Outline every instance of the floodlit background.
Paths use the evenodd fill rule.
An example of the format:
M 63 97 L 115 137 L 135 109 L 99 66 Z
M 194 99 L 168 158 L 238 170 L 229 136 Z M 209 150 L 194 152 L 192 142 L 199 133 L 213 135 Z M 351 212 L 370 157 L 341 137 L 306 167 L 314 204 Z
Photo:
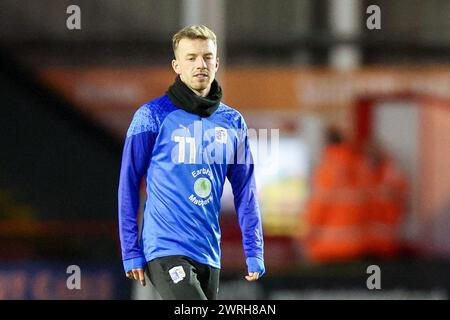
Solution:
M 246 0 L 236 1 L 214 0 L 116 0 L 76 1 L 54 0 L 25 1 L 3 0 L 0 4 L 0 146 L 0 299 L 159 299 L 150 286 L 142 289 L 125 278 L 122 268 L 117 226 L 117 190 L 123 140 L 134 111 L 142 104 L 165 93 L 175 76 L 170 66 L 172 57 L 171 36 L 185 25 L 204 24 L 217 32 L 221 65 L 218 79 L 224 89 L 224 102 L 240 111 L 256 134 L 251 145 L 258 160 L 257 183 L 264 224 L 266 276 L 254 284 L 245 282 L 246 268 L 230 187 L 225 188 L 221 216 L 223 265 L 219 298 L 231 299 L 449 299 L 450 286 L 450 2 L 446 0 L 419 1 L 357 0 Z M 71 15 L 66 9 L 77 4 L 81 13 L 81 30 L 69 30 L 65 24 Z M 67 268 L 73 264 L 81 270 L 81 289 L 68 290 L 67 283 L 74 283 Z M 380 267 L 379 284 L 366 269 L 372 264 Z M 266 133 L 269 147 L 265 150 L 257 144 Z M 381 285 L 381 290 L 368 289 L 367 285 Z

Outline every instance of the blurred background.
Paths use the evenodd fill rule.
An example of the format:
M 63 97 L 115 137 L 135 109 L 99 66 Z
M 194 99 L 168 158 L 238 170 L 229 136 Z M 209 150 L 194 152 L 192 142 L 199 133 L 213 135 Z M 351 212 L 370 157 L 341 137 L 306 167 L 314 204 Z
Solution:
M 263 153 L 256 138 L 251 145 L 258 158 L 257 181 L 264 226 L 267 276 L 250 285 L 243 279 L 246 270 L 240 235 L 229 186 L 225 188 L 221 216 L 223 265 L 219 298 L 224 299 L 448 299 L 450 287 L 450 2 L 446 0 L 368 0 L 235 0 L 109 0 L 83 1 L 49 0 L 29 1 L 1 0 L 0 5 L 0 146 L 0 299 L 159 299 L 151 287 L 139 288 L 125 278 L 121 261 L 117 224 L 117 192 L 122 146 L 132 115 L 140 105 L 163 94 L 176 77 L 170 67 L 172 57 L 171 36 L 188 24 L 205 24 L 217 33 L 221 67 L 218 77 L 224 91 L 224 102 L 242 112 L 252 130 L 266 129 L 270 148 Z M 67 266 L 78 265 L 81 271 L 81 290 L 66 289 Z M 381 290 L 368 290 L 369 265 L 381 267 Z M 78 5 L 81 29 L 70 30 L 67 26 L 74 22 L 69 5 Z

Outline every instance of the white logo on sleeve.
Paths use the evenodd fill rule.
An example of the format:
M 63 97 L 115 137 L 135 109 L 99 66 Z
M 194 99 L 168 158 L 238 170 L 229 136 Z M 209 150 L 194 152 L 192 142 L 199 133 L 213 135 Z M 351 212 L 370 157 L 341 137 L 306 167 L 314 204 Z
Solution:
M 184 269 L 183 270 L 182 266 L 176 266 L 169 270 L 169 274 L 174 283 L 177 283 L 184 279 L 186 275 Z

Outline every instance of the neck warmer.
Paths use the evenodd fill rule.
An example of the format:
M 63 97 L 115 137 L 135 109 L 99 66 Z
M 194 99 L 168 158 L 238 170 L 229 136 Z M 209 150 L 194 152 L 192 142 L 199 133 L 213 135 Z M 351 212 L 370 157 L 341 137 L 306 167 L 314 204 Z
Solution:
M 209 94 L 205 97 L 198 96 L 181 80 L 180 76 L 177 76 L 175 82 L 168 88 L 167 94 L 171 101 L 178 107 L 190 113 L 196 114 L 202 117 L 208 117 L 214 113 L 219 106 L 222 96 L 222 90 L 219 84 L 215 79 L 212 83 Z

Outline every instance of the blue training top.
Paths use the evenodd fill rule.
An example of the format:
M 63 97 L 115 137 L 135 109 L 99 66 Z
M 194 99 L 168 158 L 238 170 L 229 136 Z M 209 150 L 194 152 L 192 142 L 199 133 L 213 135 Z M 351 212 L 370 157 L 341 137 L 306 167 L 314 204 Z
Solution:
M 212 115 L 204 118 L 187 112 L 175 106 L 168 97 L 164 95 L 141 106 L 136 112 L 127 133 L 123 152 L 118 193 L 119 207 L 119 230 L 123 260 L 125 271 L 143 267 L 145 263 L 159 257 L 174 255 L 185 255 L 196 261 L 220 269 L 220 243 L 221 233 L 219 223 L 220 201 L 226 176 L 229 180 L 233 190 L 235 206 L 242 234 L 245 256 L 263 259 L 263 238 L 260 212 L 257 200 L 253 161 L 248 141 L 246 123 L 240 113 L 222 103 Z M 147 185 L 147 200 L 145 206 L 141 239 L 139 240 L 137 220 L 140 184 L 145 174 Z

